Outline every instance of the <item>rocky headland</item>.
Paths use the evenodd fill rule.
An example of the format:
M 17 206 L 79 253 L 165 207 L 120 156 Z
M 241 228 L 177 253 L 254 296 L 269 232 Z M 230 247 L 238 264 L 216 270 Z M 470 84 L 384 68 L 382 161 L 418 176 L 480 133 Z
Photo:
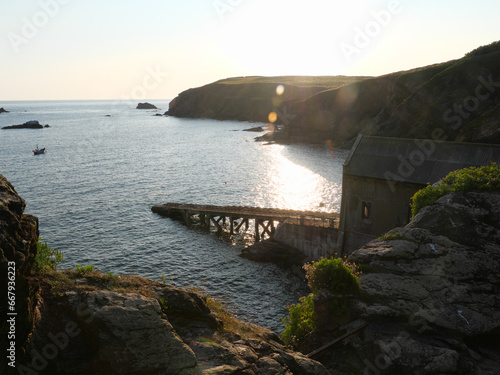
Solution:
M 40 129 L 47 128 L 51 127 L 47 124 L 46 125 L 42 125 L 36 120 L 31 120 L 33 121 L 28 121 L 22 124 L 18 125 L 14 125 L 10 126 L 2 127 L 2 129 Z
M 500 103 L 500 41 L 490 45 L 478 48 L 460 59 L 406 71 L 375 77 L 241 77 L 222 80 L 197 88 L 193 88 L 180 93 L 169 105 L 168 115 L 193 118 L 208 118 L 220 120 L 236 120 L 280 124 L 281 131 L 270 132 L 263 140 L 281 142 L 321 143 L 330 139 L 334 145 L 347 147 L 358 134 L 392 137 L 418 138 L 493 143 L 500 143 L 500 119 L 498 115 Z

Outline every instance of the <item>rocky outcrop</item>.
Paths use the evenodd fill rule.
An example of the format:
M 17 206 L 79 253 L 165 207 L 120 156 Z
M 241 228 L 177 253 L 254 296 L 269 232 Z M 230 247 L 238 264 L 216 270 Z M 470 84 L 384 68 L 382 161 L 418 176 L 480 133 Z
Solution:
M 40 124 L 39 121 L 35 120 L 32 120 L 19 125 L 15 125 L 3 127 L 2 129 L 41 129 L 50 127 L 48 124 L 46 125 L 45 126 Z
M 159 109 L 156 106 L 150 103 L 146 102 L 142 103 L 138 103 L 136 109 Z
M 349 320 L 362 319 L 369 323 L 364 332 L 345 345 L 335 347 L 325 355 L 316 357 L 331 368 L 337 368 L 341 374 L 497 374 L 500 367 L 500 252 L 500 193 L 449 193 L 432 205 L 424 208 L 406 228 L 397 228 L 389 232 L 395 240 L 373 241 L 353 253 L 347 260 L 357 264 L 364 271 L 360 277 L 361 295 L 352 299 Z
M 194 292 L 134 276 L 123 276 L 113 281 L 104 275 L 95 273 L 84 278 L 79 278 L 71 271 L 48 276 L 42 284 L 40 302 L 38 306 L 39 318 L 30 341 L 30 351 L 23 360 L 21 370 L 32 369 L 41 374 L 246 374 L 328 374 L 327 370 L 319 363 L 283 347 L 273 333 L 265 329 L 237 321 L 234 317 L 222 317 L 212 310 L 206 297 Z M 53 290 L 65 279 L 68 286 L 74 281 L 76 286 L 62 292 Z
M 0 113 L 7 113 L 10 111 L 5 110 L 2 106 L 0 109 Z
M 33 326 L 35 305 L 36 301 L 35 294 L 37 290 L 36 286 L 29 278 L 36 253 L 38 237 L 38 218 L 24 214 L 25 202 L 16 192 L 14 188 L 4 176 L 0 175 L 0 272 L 1 276 L 0 309 L 2 313 L 2 322 L 4 329 L 2 329 L 0 347 L 2 354 L 0 358 L 0 373 L 8 374 L 7 359 L 5 354 L 12 346 L 10 342 L 14 342 L 16 356 L 22 354 L 24 350 L 24 344 Z M 7 319 L 11 322 L 6 325 Z

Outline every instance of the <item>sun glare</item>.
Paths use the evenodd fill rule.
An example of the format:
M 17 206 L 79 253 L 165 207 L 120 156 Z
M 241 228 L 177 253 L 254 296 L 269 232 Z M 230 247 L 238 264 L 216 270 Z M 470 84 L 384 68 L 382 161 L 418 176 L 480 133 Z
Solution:
M 273 196 L 266 199 L 262 196 L 260 200 L 264 201 L 272 200 L 263 204 L 271 207 L 302 210 L 308 210 L 330 212 L 334 211 L 337 203 L 335 200 L 340 191 L 336 191 L 337 187 L 332 186 L 331 182 L 327 180 L 322 176 L 300 165 L 296 164 L 288 159 L 283 154 L 284 146 L 273 145 L 273 150 L 269 153 L 270 159 L 270 166 L 267 172 L 266 183 L 272 187 Z

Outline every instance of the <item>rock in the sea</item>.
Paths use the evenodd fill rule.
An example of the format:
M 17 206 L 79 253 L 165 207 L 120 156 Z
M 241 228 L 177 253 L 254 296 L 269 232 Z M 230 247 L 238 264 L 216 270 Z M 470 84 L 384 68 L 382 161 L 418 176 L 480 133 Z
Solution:
M 246 128 L 248 129 L 243 129 L 243 131 L 250 132 L 263 132 L 265 129 L 261 126 L 256 126 L 258 127 Z
M 7 359 L 5 354 L 11 341 L 15 342 L 16 353 L 18 357 L 22 355 L 27 338 L 33 326 L 37 287 L 29 278 L 37 249 L 38 235 L 38 219 L 33 216 L 24 214 L 25 202 L 16 192 L 14 188 L 4 176 L 0 175 L 0 273 L 2 277 L 0 284 L 1 289 L 0 296 L 0 308 L 2 312 L 3 325 L 4 329 L 0 343 L 0 349 L 2 353 L 0 360 L 0 373 L 7 374 L 13 369 L 7 366 Z M 13 324 L 7 324 L 7 313 L 16 313 L 8 318 L 14 320 Z M 11 340 L 7 339 L 7 331 L 15 333 L 15 338 Z
M 305 256 L 301 251 L 285 244 L 268 238 L 267 240 L 261 241 L 243 249 L 241 253 L 241 256 L 248 259 L 259 262 L 268 262 L 278 264 L 287 267 L 300 265 L 298 266 L 304 265 Z
M 0 113 L 7 113 L 10 111 L 5 110 L 2 106 L 0 109 Z
M 136 109 L 159 109 L 154 105 L 150 103 L 146 102 L 144 103 L 138 103 Z
M 46 128 L 51 126 L 47 125 L 44 126 L 42 125 L 37 120 L 33 120 L 31 121 L 25 122 L 24 124 L 8 126 L 1 128 L 4 129 L 43 129 L 44 127 Z
M 329 361 L 329 368 L 337 368 L 340 374 L 498 374 L 500 361 L 500 193 L 451 193 L 441 198 L 435 204 L 425 207 L 407 227 L 392 230 L 394 240 L 376 240 L 353 252 L 348 261 L 356 263 L 363 271 L 360 277 L 361 294 L 351 300 L 351 320 L 363 319 L 369 323 L 363 333 L 350 340 L 349 345 L 339 345 L 316 359 Z

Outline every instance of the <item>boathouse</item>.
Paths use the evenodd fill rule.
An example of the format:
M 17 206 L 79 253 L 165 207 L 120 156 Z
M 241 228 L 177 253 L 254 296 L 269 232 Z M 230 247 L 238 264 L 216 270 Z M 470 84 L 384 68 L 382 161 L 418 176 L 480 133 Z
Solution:
M 452 171 L 468 167 L 489 165 L 493 162 L 500 163 L 500 146 L 496 145 L 437 141 L 430 140 L 387 138 L 359 135 L 354 144 L 343 166 L 343 177 L 342 196 L 339 231 L 337 246 L 345 255 L 394 228 L 404 226 L 410 221 L 411 215 L 410 205 L 412 196 L 429 183 L 433 185 Z

